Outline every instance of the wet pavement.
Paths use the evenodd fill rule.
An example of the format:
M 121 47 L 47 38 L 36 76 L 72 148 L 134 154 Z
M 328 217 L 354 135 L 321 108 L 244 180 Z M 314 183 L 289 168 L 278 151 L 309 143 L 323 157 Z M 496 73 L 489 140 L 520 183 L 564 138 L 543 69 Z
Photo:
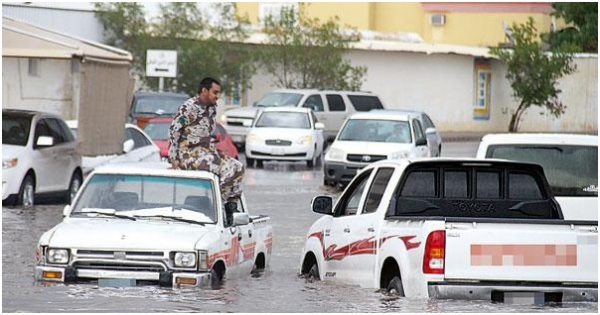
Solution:
M 314 169 L 307 168 L 305 163 L 266 162 L 263 169 L 248 169 L 244 181 L 246 199 L 251 214 L 265 214 L 270 216 L 274 230 L 274 245 L 270 266 L 261 276 L 226 280 L 219 289 L 174 289 L 149 286 L 113 288 L 89 284 L 64 285 L 60 284 L 43 285 L 34 281 L 33 275 L 35 246 L 40 235 L 60 221 L 64 205 L 59 203 L 40 205 L 28 208 L 2 208 L 2 312 L 207 312 L 280 313 L 383 312 L 418 313 L 427 312 L 506 313 L 520 312 L 559 313 L 598 312 L 598 303 L 566 303 L 560 306 L 517 305 L 477 301 L 410 299 L 387 296 L 377 290 L 319 282 L 310 283 L 298 276 L 301 249 L 307 229 L 320 216 L 310 211 L 310 201 L 314 196 L 324 194 L 336 197 L 340 192 L 334 188 L 322 186 L 322 169 L 318 167 Z M 474 155 L 477 143 L 458 142 L 445 145 L 442 156 Z

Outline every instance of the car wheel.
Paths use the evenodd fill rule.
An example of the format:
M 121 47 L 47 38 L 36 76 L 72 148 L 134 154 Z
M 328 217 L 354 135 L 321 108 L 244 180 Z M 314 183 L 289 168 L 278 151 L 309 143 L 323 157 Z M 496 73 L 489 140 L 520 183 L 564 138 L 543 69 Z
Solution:
M 255 160 L 251 158 L 246 157 L 246 163 L 248 168 L 249 166 L 249 168 L 254 166 L 254 164 Z
M 72 177 L 70 182 L 68 191 L 65 199 L 67 204 L 71 204 L 82 183 L 82 179 L 80 174 L 77 172 L 75 172 Z
M 23 181 L 20 188 L 17 203 L 17 205 L 30 206 L 34 205 L 35 187 L 35 182 L 32 175 L 28 174 Z
M 312 159 L 311 160 L 307 160 L 307 167 L 312 168 L 317 164 L 317 157 L 313 155 Z
M 442 147 L 440 143 L 438 151 L 438 157 L 441 157 L 441 153 Z
M 310 282 L 318 281 L 320 280 L 320 276 L 318 266 L 316 262 L 311 266 L 311 267 L 308 272 L 307 276 L 307 280 Z
M 402 283 L 400 277 L 396 276 L 394 276 L 390 281 L 388 284 L 386 289 L 388 293 L 396 295 L 403 297 L 404 293 Z
M 216 270 L 212 269 L 210 272 L 210 283 L 211 289 L 219 289 L 221 282 L 222 279 L 219 274 Z
M 262 168 L 264 167 L 263 162 L 262 160 L 256 160 L 256 164 L 257 168 Z

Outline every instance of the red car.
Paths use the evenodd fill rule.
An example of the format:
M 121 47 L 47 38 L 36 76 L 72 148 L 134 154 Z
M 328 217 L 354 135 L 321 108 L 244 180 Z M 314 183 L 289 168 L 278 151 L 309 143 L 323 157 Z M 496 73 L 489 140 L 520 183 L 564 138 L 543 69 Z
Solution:
M 144 130 L 150 137 L 153 141 L 160 149 L 161 158 L 165 160 L 168 156 L 168 138 L 169 128 L 172 121 L 172 117 L 156 117 L 148 120 L 144 128 Z M 218 151 L 228 156 L 238 159 L 238 151 L 230 136 L 225 129 L 220 123 L 217 123 L 213 135 L 217 141 L 216 146 Z

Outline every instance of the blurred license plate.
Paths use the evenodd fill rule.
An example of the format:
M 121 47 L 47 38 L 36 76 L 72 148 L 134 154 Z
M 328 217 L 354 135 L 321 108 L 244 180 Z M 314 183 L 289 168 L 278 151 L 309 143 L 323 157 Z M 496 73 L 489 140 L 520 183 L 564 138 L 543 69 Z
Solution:
M 271 150 L 271 154 L 274 155 L 284 155 L 284 149 L 280 148 L 274 148 Z

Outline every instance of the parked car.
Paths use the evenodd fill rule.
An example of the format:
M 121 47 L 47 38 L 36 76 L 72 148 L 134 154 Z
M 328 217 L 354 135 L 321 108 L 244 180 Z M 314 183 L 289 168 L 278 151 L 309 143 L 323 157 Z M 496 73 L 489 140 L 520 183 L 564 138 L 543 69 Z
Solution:
M 337 136 L 325 155 L 324 162 L 324 185 L 338 186 L 344 186 L 353 179 L 358 170 L 373 162 L 385 159 L 395 159 L 404 158 L 427 157 L 431 155 L 427 139 L 417 115 L 383 111 L 378 112 L 356 113 L 346 120 Z
M 3 168 L 2 176 L 3 190 L 3 205 L 22 205 L 27 206 L 34 205 L 37 197 L 48 195 L 62 195 L 67 203 L 73 199 L 83 180 L 82 158 L 76 151 L 76 143 L 75 138 L 62 118 L 53 114 L 37 111 L 12 109 L 2 109 L 2 146 Z
M 397 113 L 411 114 L 418 118 L 425 131 L 427 138 L 432 157 L 437 157 L 441 156 L 442 144 L 442 137 L 440 133 L 436 128 L 432 120 L 429 115 L 422 111 L 399 109 L 386 109 L 382 110 L 372 110 L 375 111 L 391 111 Z
M 502 133 L 485 135 L 480 142 L 476 157 L 514 160 L 539 164 L 543 167 L 553 192 L 562 209 L 565 219 L 598 221 L 598 135 L 548 133 Z
M 324 125 L 318 121 L 316 116 L 312 110 L 307 108 L 281 107 L 272 107 L 261 110 L 246 137 L 245 151 L 247 166 L 252 167 L 256 161 L 257 167 L 263 167 L 263 161 L 306 161 L 308 167 L 313 167 L 320 162 L 323 152 L 324 142 L 323 131 Z
M 172 170 L 167 162 L 154 163 L 123 163 L 100 167 L 89 175 L 72 205 L 65 206 L 62 221 L 41 235 L 36 250 L 35 280 L 43 282 L 76 283 L 96 283 L 100 286 L 107 285 L 117 286 L 158 285 L 176 288 L 183 287 L 200 287 L 218 283 L 225 278 L 249 276 L 268 267 L 272 251 L 273 229 L 269 217 L 265 215 L 250 215 L 243 196 L 234 203 L 234 207 L 224 207 L 220 193 L 218 176 L 206 171 Z
M 173 118 L 165 117 L 160 117 L 158 118 L 152 118 L 148 120 L 144 128 L 144 130 L 153 141 L 160 149 L 160 154 L 162 159 L 165 160 L 168 158 L 168 148 L 169 150 L 168 138 L 169 128 Z M 216 147 L 218 151 L 228 156 L 238 159 L 238 150 L 227 131 L 218 121 L 214 130 L 213 131 L 213 136 L 216 142 Z
M 123 148 L 122 152 L 115 154 L 95 156 L 82 156 L 82 162 L 83 174 L 86 176 L 97 167 L 108 164 L 133 161 L 134 162 L 156 162 L 160 161 L 160 149 L 144 131 L 137 126 L 126 122 L 125 127 L 125 138 L 123 142 Z M 78 120 L 68 120 L 67 124 L 76 138 L 77 132 Z
M 148 120 L 155 117 L 172 117 L 177 111 L 180 105 L 181 105 L 191 97 L 187 93 L 170 92 L 138 91 L 134 93 L 130 109 L 129 122 L 143 129 Z
M 285 106 L 307 108 L 312 109 L 319 121 L 325 125 L 323 131 L 326 141 L 332 141 L 345 119 L 357 112 L 369 111 L 373 109 L 383 109 L 384 107 L 379 97 L 373 93 L 356 91 L 340 91 L 309 89 L 282 89 L 272 91 L 254 103 L 252 107 L 245 107 L 229 109 L 223 113 L 220 119 L 238 147 L 243 147 L 248 130 L 258 112 L 261 108 L 278 107 Z

